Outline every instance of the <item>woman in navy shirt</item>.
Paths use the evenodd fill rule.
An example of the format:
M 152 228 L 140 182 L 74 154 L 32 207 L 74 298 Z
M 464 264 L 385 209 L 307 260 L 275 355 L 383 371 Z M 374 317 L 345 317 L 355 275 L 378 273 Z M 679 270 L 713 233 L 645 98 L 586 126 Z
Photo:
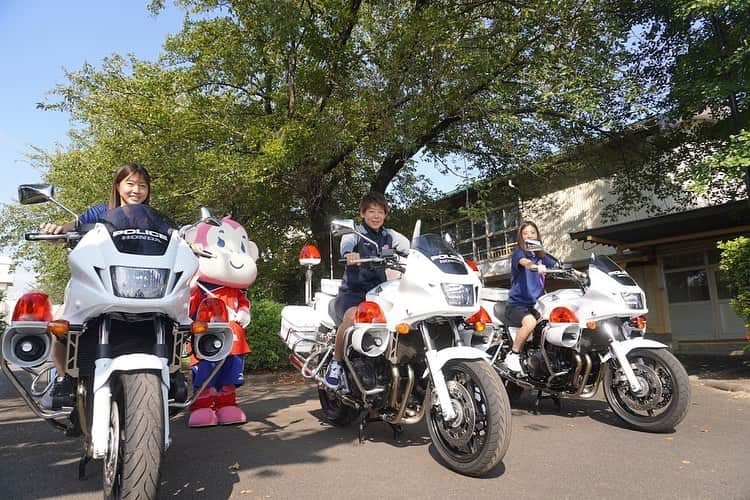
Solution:
M 517 241 L 518 247 L 514 250 L 511 260 L 511 285 L 506 310 L 506 318 L 510 326 L 519 327 L 511 351 L 505 358 L 505 364 L 508 369 L 519 374 L 523 375 L 519 354 L 526 340 L 536 326 L 539 314 L 534 308 L 536 301 L 544 292 L 544 274 L 547 266 L 554 266 L 558 264 L 556 260 L 540 250 L 534 252 L 526 250 L 525 242 L 530 239 L 541 240 L 539 230 L 533 222 L 525 221 L 519 226 Z
M 89 208 L 76 219 L 62 225 L 58 225 L 51 223 L 44 223 L 40 226 L 42 233 L 55 234 L 65 233 L 73 230 L 80 224 L 95 224 L 105 212 L 109 209 L 132 204 L 148 204 L 150 199 L 151 178 L 148 172 L 143 166 L 133 163 L 129 163 L 119 168 L 115 173 L 111 187 L 109 200 L 108 204 L 98 204 Z M 74 406 L 76 397 L 75 392 L 75 386 L 71 378 L 65 374 L 66 345 L 60 340 L 54 340 L 50 356 L 57 371 L 57 377 L 50 388 L 46 391 L 41 400 L 41 406 L 48 409 L 57 410 L 65 406 Z

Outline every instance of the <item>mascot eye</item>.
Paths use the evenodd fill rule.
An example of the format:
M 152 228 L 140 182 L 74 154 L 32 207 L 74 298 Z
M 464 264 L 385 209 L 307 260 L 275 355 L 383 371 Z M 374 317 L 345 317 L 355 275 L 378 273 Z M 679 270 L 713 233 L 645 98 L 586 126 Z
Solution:
M 242 253 L 246 253 L 246 249 L 244 243 L 245 242 L 241 243 L 241 251 Z
M 220 238 L 218 238 L 217 242 L 217 246 L 221 248 L 223 248 L 225 246 L 225 242 L 224 239 Z

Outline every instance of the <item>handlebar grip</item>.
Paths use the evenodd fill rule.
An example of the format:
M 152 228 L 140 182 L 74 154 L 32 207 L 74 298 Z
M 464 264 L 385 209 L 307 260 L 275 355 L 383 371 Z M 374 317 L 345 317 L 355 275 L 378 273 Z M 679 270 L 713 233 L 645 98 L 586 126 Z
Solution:
M 24 236 L 25 240 L 29 241 L 52 240 L 65 240 L 68 238 L 66 233 L 57 234 L 39 233 L 25 233 Z

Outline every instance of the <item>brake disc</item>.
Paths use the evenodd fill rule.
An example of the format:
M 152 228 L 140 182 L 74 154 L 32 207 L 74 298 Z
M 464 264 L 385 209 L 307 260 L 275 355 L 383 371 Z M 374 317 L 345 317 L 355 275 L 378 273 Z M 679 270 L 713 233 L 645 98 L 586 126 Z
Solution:
M 659 408 L 664 405 L 663 399 L 664 393 L 664 387 L 658 373 L 650 366 L 643 364 L 633 364 L 633 370 L 642 388 L 641 394 L 634 394 L 631 390 L 627 381 L 618 385 L 617 389 L 622 399 L 630 407 L 636 410 L 645 411 Z
M 448 391 L 451 398 L 451 403 L 456 414 L 456 418 L 449 422 L 440 419 L 438 423 L 438 427 L 446 442 L 455 447 L 460 447 L 465 445 L 470 441 L 474 434 L 476 419 L 476 414 L 473 396 L 465 386 L 454 380 L 447 381 Z

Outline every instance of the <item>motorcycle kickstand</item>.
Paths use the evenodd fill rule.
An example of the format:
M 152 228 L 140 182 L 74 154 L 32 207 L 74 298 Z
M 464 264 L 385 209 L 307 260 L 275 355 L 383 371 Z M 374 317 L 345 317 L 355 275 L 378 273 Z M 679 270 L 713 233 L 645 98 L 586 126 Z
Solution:
M 80 458 L 78 466 L 78 480 L 85 480 L 86 476 L 86 467 L 89 462 L 91 458 L 85 450 L 84 450 Z
M 399 424 L 395 424 L 388 422 L 388 423 L 391 428 L 393 432 L 393 440 L 398 441 L 404 431 L 403 427 Z
M 373 421 L 369 417 L 369 410 L 364 410 L 361 415 L 359 419 L 358 432 L 358 438 L 359 444 L 363 444 L 365 441 L 365 433 L 368 422 Z
M 559 396 L 555 394 L 544 395 L 543 391 L 539 390 L 533 407 L 532 412 L 535 416 L 539 414 L 542 400 L 547 399 L 552 400 L 559 414 L 562 412 L 561 402 Z

